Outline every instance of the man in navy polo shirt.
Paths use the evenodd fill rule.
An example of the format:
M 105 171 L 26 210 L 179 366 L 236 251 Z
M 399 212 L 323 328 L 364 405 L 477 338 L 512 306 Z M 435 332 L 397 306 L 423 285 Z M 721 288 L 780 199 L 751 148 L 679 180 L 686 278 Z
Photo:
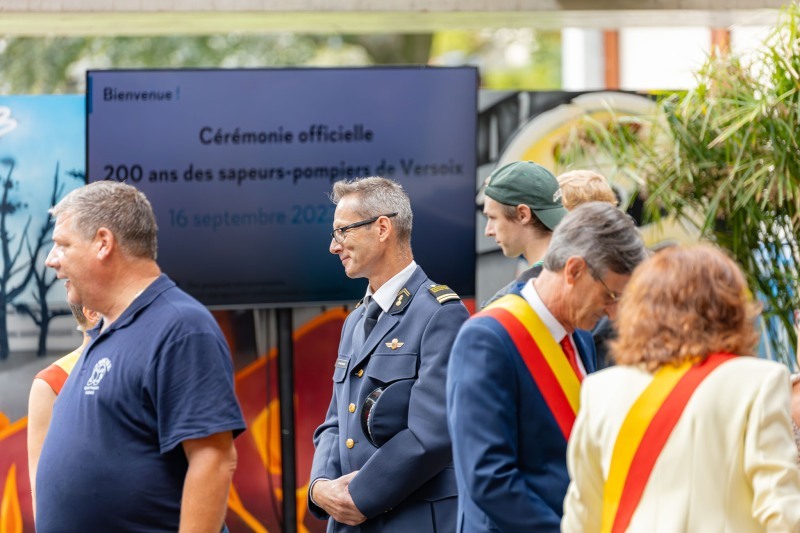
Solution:
M 50 211 L 56 220 L 52 248 L 46 262 L 66 284 L 68 302 L 83 304 L 103 314 L 102 322 L 90 332 L 92 338 L 59 396 L 41 455 L 37 475 L 37 530 L 41 533 L 69 531 L 166 531 L 219 532 L 223 526 L 229 486 L 237 462 L 233 439 L 245 426 L 234 392 L 232 364 L 226 342 L 210 313 L 163 274 L 156 263 L 156 220 L 147 198 L 134 187 L 106 181 L 87 185 L 70 193 Z

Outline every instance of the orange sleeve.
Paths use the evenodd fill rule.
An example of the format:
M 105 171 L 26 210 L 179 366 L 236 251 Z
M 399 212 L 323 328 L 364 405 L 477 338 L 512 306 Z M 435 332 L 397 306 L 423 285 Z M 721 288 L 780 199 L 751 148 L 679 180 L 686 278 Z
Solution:
M 46 382 L 56 394 L 59 394 L 69 374 L 61 367 L 55 364 L 52 364 L 35 375 L 35 378 L 40 379 Z
M 71 353 L 61 358 L 43 370 L 36 374 L 35 378 L 41 379 L 47 383 L 56 394 L 59 394 L 67 378 L 77 362 L 81 354 L 81 350 L 76 350 Z

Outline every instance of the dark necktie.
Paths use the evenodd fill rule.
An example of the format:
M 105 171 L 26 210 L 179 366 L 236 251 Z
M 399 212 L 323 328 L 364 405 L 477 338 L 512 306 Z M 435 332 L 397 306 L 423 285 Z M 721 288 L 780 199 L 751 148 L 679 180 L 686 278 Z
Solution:
M 374 298 L 371 298 L 365 312 L 364 323 L 364 340 L 366 341 L 375 326 L 382 311 L 381 308 Z
M 568 361 L 575 372 L 575 373 L 580 383 L 583 379 L 583 375 L 578 364 L 576 354 L 569 335 L 566 335 L 560 342 L 562 349 Z

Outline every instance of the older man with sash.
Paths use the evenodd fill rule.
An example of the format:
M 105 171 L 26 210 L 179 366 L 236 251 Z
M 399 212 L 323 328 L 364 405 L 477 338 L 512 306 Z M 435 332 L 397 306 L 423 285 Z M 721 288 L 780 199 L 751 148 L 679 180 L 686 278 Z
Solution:
M 615 306 L 635 266 L 645 258 L 646 250 L 631 218 L 607 203 L 592 202 L 572 210 L 555 230 L 539 277 L 520 285 L 468 321 L 458 333 L 450 358 L 447 387 L 448 421 L 452 439 L 459 496 L 458 532 L 496 531 L 559 531 L 563 501 L 569 481 L 566 465 L 567 440 L 577 415 L 580 383 L 585 375 L 595 369 L 594 348 L 588 331 L 602 316 L 615 314 Z

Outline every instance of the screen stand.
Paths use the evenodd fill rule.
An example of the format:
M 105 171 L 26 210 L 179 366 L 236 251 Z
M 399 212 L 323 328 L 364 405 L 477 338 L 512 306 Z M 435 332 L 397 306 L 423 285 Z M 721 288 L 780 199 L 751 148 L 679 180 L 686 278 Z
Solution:
M 296 533 L 297 529 L 296 496 L 296 464 L 295 441 L 294 396 L 294 371 L 292 308 L 280 308 L 276 310 L 277 320 L 278 391 L 280 406 L 281 452 L 283 508 L 283 533 Z

